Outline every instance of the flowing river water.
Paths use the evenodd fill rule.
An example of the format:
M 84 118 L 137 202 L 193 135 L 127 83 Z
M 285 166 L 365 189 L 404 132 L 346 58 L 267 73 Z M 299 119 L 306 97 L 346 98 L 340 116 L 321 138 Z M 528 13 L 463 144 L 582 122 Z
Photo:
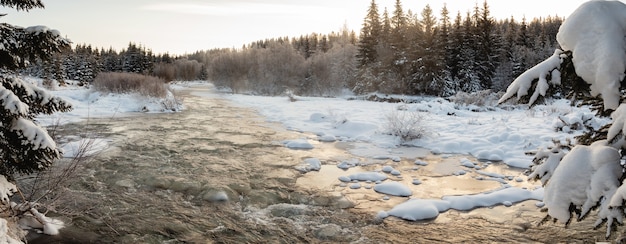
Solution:
M 408 198 L 395 197 L 385 200 L 371 189 L 351 189 L 339 185 L 338 177 L 356 171 L 368 171 L 390 163 L 408 173 L 397 181 L 410 181 L 411 174 L 420 176 L 423 183 L 413 188 L 415 198 L 438 198 L 444 195 L 477 193 L 496 188 L 501 183 L 494 181 L 478 181 L 470 176 L 445 177 L 458 168 L 458 157 L 440 157 L 418 148 L 406 148 L 400 162 L 365 159 L 351 153 L 359 145 L 341 142 L 327 143 L 315 142 L 315 148 L 310 150 L 294 150 L 284 147 L 280 141 L 305 137 L 304 133 L 285 130 L 279 125 L 266 122 L 254 110 L 233 105 L 221 98 L 210 87 L 197 87 L 179 91 L 186 105 L 185 111 L 174 113 L 140 114 L 65 125 L 58 131 L 67 135 L 75 135 L 89 131 L 109 140 L 110 147 L 84 166 L 61 204 L 79 214 L 63 218 L 67 224 L 59 236 L 34 236 L 28 243 L 435 243 L 536 242 L 540 243 L 604 241 L 604 230 L 591 230 L 592 220 L 572 223 L 568 228 L 551 222 L 538 226 L 539 221 L 545 216 L 535 205 L 536 201 L 525 201 L 509 207 L 501 206 L 477 209 L 467 212 L 450 210 L 429 221 L 410 222 L 391 217 L 381 220 L 375 218 L 377 211 L 389 209 Z M 324 163 L 320 171 L 303 173 L 295 169 L 307 158 L 318 158 Z M 343 171 L 335 165 L 345 159 L 369 161 L 375 163 Z M 520 176 L 522 171 L 493 163 L 489 168 L 503 174 Z M 413 163 L 416 158 L 429 162 L 428 166 L 416 168 Z

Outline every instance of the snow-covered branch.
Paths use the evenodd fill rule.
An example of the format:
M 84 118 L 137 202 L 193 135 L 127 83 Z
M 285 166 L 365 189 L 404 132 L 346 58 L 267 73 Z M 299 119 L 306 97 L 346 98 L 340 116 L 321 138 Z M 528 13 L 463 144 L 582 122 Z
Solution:
M 566 19 L 560 28 L 556 37 L 563 50 L 572 51 L 572 59 L 577 75 L 590 85 L 591 96 L 602 95 L 605 110 L 610 109 L 615 110 L 620 102 L 620 82 L 624 80 L 626 68 L 626 38 L 624 38 L 626 31 L 626 4 L 619 1 L 589 1 L 584 3 Z
M 622 213 L 611 210 L 605 199 L 612 199 L 619 186 L 619 180 L 622 175 L 622 167 L 620 163 L 621 155 L 617 149 L 606 145 L 606 141 L 599 141 L 589 146 L 581 145 L 575 146 L 572 151 L 566 154 L 559 163 L 549 159 L 561 157 L 561 153 L 550 152 L 552 156 L 532 173 L 531 177 L 539 177 L 545 184 L 545 193 L 544 202 L 549 216 L 565 224 L 571 221 L 573 212 L 577 214 L 577 220 L 583 219 L 594 207 L 599 206 L 598 220 L 608 220 L 607 232 L 608 234 L 614 220 L 621 221 Z
M 8 205 L 10 201 L 10 197 L 16 192 L 17 192 L 17 188 L 16 185 L 8 181 L 4 176 L 0 175 L 0 203 L 4 205 Z
M 562 57 L 563 51 L 559 49 L 556 49 L 551 57 L 536 65 L 532 68 L 526 71 L 516 78 L 508 88 L 505 94 L 499 99 L 498 103 L 504 102 L 517 94 L 517 100 L 528 94 L 534 81 L 537 80 L 537 85 L 534 92 L 529 101 L 529 105 L 532 105 L 540 95 L 545 96 L 550 85 L 561 85 L 560 73 L 558 70 L 562 61 Z

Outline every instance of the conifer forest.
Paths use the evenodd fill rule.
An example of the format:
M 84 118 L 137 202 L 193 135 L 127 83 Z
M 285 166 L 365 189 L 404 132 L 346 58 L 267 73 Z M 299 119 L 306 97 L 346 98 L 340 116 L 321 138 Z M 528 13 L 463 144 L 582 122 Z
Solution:
M 117 50 L 94 47 L 88 44 L 78 44 L 54 56 L 52 60 L 35 64 L 21 72 L 43 78 L 56 80 L 61 84 L 66 78 L 89 84 L 99 72 L 129 72 L 158 76 L 168 81 L 177 80 L 208 80 L 235 93 L 242 93 L 262 95 L 279 95 L 288 91 L 299 95 L 318 96 L 333 96 L 348 91 L 358 94 L 377 93 L 390 94 L 448 96 L 460 91 L 469 93 L 485 90 L 496 92 L 503 91 L 515 77 L 552 54 L 558 46 L 555 37 L 564 18 L 557 15 L 531 19 L 493 19 L 486 1 L 465 12 L 450 13 L 445 6 L 439 10 L 431 9 L 429 5 L 420 10 L 404 9 L 400 0 L 396 1 L 394 9 L 380 9 L 373 0 L 364 16 L 362 28 L 357 31 L 348 29 L 345 25 L 337 31 L 325 34 L 312 33 L 294 37 L 276 37 L 261 40 L 239 47 L 204 50 L 184 55 L 156 54 L 146 47 L 131 42 L 125 50 Z

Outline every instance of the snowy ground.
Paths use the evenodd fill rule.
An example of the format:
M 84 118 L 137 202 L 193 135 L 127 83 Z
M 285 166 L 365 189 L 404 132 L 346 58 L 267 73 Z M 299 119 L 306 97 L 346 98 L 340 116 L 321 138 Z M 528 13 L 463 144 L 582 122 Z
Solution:
M 398 160 L 409 156 L 403 154 L 408 150 L 396 150 L 400 147 L 422 147 L 439 154 L 456 154 L 471 155 L 479 159 L 502 162 L 513 167 L 528 168 L 533 158 L 526 153 L 552 144 L 553 139 L 563 141 L 583 132 L 575 129 L 577 123 L 588 126 L 599 127 L 609 122 L 595 118 L 589 109 L 570 106 L 568 101 L 559 100 L 529 109 L 523 105 L 505 110 L 497 107 L 480 107 L 454 104 L 440 98 L 410 98 L 421 101 L 417 103 L 389 103 L 333 98 L 297 97 L 297 102 L 292 102 L 286 97 L 266 97 L 242 95 L 218 94 L 238 105 L 255 109 L 269 121 L 281 123 L 290 130 L 312 133 L 317 137 L 285 138 L 285 146 L 294 149 L 312 149 L 316 143 L 327 143 L 342 141 L 358 143 L 359 147 L 352 149 L 351 153 L 365 158 Z M 543 189 L 539 187 L 528 188 L 513 187 L 507 182 L 524 180 L 480 171 L 484 164 L 467 165 L 472 163 L 461 160 L 459 164 L 480 175 L 502 182 L 502 186 L 496 190 L 472 195 L 442 196 L 438 199 L 414 199 L 407 186 L 393 180 L 394 169 L 384 168 L 378 172 L 367 172 L 339 177 L 337 181 L 352 186 L 375 184 L 372 190 L 386 195 L 407 197 L 407 201 L 387 211 L 380 212 L 377 217 L 384 218 L 390 215 L 409 220 L 431 219 L 447 209 L 469 210 L 479 207 L 499 205 L 509 206 L 514 203 L 530 199 L 543 200 Z M 76 122 L 90 118 L 111 118 L 139 112 L 165 112 L 162 101 L 129 94 L 104 94 L 77 87 L 70 86 L 52 91 L 56 95 L 64 98 L 74 105 L 73 112 L 38 118 L 44 124 Z M 388 133 L 388 116 L 398 119 L 417 118 L 406 114 L 419 115 L 418 128 L 424 130 L 424 137 L 406 142 Z M 321 161 L 313 159 L 308 161 L 302 171 L 319 170 Z M 196 82 L 186 82 L 173 85 L 174 90 L 199 84 Z M 80 142 L 66 144 L 65 152 L 72 153 L 72 146 Z M 336 167 L 355 167 L 356 165 L 345 162 Z M 106 148 L 106 141 L 102 141 L 97 148 Z M 213 94 L 197 93 L 196 95 L 217 96 Z M 423 163 L 418 160 L 414 163 L 419 167 Z M 419 179 L 412 184 L 420 184 Z M 572 126 L 565 126 L 564 121 Z
M 402 158 L 412 158 L 401 147 L 411 146 L 425 148 L 436 154 L 455 154 L 470 155 L 480 160 L 502 162 L 512 167 L 527 168 L 531 165 L 533 156 L 526 154 L 554 144 L 553 140 L 563 141 L 580 134 L 585 126 L 599 128 L 610 121 L 596 118 L 588 108 L 571 107 L 568 100 L 555 100 L 546 105 L 539 105 L 529 109 L 526 105 L 508 106 L 506 110 L 496 107 L 478 107 L 471 105 L 458 105 L 439 98 L 425 98 L 413 97 L 404 99 L 421 101 L 416 103 L 386 103 L 336 98 L 299 97 L 295 103 L 284 97 L 265 97 L 241 95 L 223 95 L 228 99 L 243 106 L 254 108 L 269 121 L 281 123 L 289 129 L 313 134 L 318 136 L 286 139 L 285 146 L 295 149 L 309 149 L 314 147 L 314 141 L 326 142 L 339 141 L 355 142 L 360 146 L 351 150 L 352 154 L 368 158 L 398 161 Z M 409 200 L 394 207 L 388 211 L 381 211 L 377 217 L 384 218 L 390 215 L 409 220 L 435 219 L 439 213 L 452 209 L 467 211 L 475 208 L 499 205 L 509 206 L 517 202 L 533 199 L 541 201 L 543 197 L 543 190 L 538 183 L 533 187 L 515 187 L 510 182 L 526 181 L 518 177 L 487 173 L 481 170 L 489 165 L 470 161 L 465 159 L 457 163 L 467 169 L 452 174 L 462 175 L 469 171 L 479 180 L 487 178 L 503 183 L 499 189 L 458 196 L 442 196 L 437 199 L 421 199 L 414 197 L 408 185 L 419 185 L 419 180 L 408 181 L 396 176 L 402 173 L 385 167 L 375 171 L 341 176 L 338 180 L 351 189 L 374 186 L 372 190 L 388 196 L 408 196 Z M 399 137 L 389 135 L 389 116 L 405 122 L 399 124 L 414 123 L 416 118 L 421 118 L 414 128 L 425 131 L 423 138 L 403 142 Z M 319 162 L 310 163 L 309 170 L 319 170 Z M 355 167 L 347 161 L 336 166 L 340 168 Z M 415 169 L 423 163 L 417 159 Z M 544 206 L 540 201 L 538 207 Z
M 376 147 L 390 149 L 405 145 L 427 148 L 436 153 L 470 154 L 479 159 L 501 161 L 513 167 L 526 168 L 531 164 L 532 157 L 525 153 L 552 144 L 553 139 L 563 141 L 581 133 L 563 124 L 562 120 L 572 124 L 579 123 L 598 128 L 609 122 L 595 118 L 589 109 L 572 107 L 567 100 L 558 100 L 546 105 L 539 105 L 529 109 L 522 105 L 511 111 L 504 110 L 497 107 L 481 108 L 474 106 L 457 105 L 440 98 L 421 98 L 421 102 L 408 104 L 371 102 L 360 100 L 350 100 L 343 98 L 328 98 L 300 97 L 297 102 L 291 102 L 285 97 L 267 97 L 236 95 L 224 96 L 238 104 L 255 108 L 269 121 L 283 123 L 288 129 L 318 134 L 321 141 L 334 139 L 345 141 L 367 142 Z M 403 143 L 398 137 L 387 135 L 388 115 L 394 113 L 415 113 L 422 117 L 419 126 L 425 130 L 424 138 Z M 402 119 L 402 115 L 394 117 Z M 478 110 L 484 112 L 472 112 Z

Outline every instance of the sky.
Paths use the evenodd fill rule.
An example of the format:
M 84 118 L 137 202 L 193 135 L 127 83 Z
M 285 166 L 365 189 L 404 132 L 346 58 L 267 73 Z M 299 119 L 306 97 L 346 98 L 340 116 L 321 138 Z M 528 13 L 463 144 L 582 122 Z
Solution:
M 246 44 L 262 39 L 288 36 L 294 37 L 315 32 L 324 34 L 340 30 L 344 25 L 358 33 L 370 3 L 369 0 L 211 0 L 181 0 L 175 1 L 153 0 L 134 0 L 130 1 L 114 0 L 101 1 L 91 0 L 42 0 L 46 8 L 19 12 L 6 8 L 0 8 L 0 13 L 8 13 L 1 21 L 18 26 L 44 25 L 58 30 L 75 44 L 90 44 L 95 47 L 113 48 L 117 50 L 127 47 L 130 42 L 140 44 L 157 53 L 182 54 L 217 48 L 238 48 Z M 531 19 L 535 17 L 558 16 L 566 17 L 585 0 L 550 1 L 538 0 L 513 1 L 508 0 L 488 0 L 492 15 L 497 19 L 513 17 L 519 21 L 524 17 Z M 445 3 L 454 17 L 458 11 L 464 13 L 483 1 L 459 0 L 425 0 L 421 1 L 401 1 L 404 11 L 411 10 L 418 14 L 428 3 L 435 12 L 439 13 Z M 381 12 L 386 7 L 392 13 L 395 0 L 376 0 Z

